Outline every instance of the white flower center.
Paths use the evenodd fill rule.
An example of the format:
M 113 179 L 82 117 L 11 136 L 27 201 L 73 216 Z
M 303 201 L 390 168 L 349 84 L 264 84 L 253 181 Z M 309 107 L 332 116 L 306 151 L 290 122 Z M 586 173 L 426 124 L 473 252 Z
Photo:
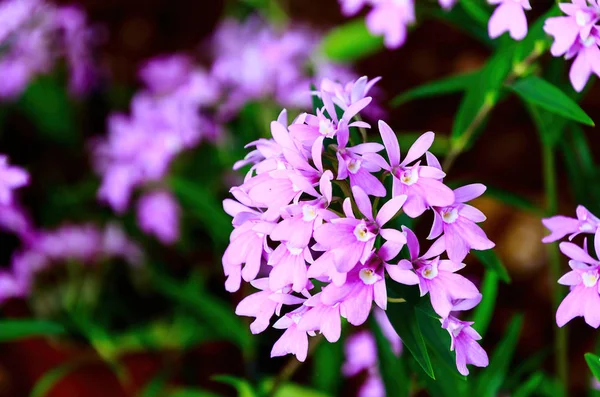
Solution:
M 595 44 L 595 38 L 593 36 L 589 36 L 584 42 L 583 40 L 583 44 L 585 47 L 589 47 Z
M 587 13 L 581 10 L 578 10 L 575 15 L 576 24 L 582 27 L 588 24 L 591 20 L 591 16 Z
M 423 277 L 430 280 L 434 278 L 438 275 L 438 268 L 431 265 L 427 265 L 422 268 L 421 273 Z
M 450 321 L 447 328 L 448 332 L 455 338 L 461 333 L 464 326 L 461 322 Z
M 302 209 L 303 216 L 303 220 L 307 222 L 310 222 L 314 220 L 317 216 L 317 210 L 314 206 L 308 205 L 304 205 Z
M 367 285 L 371 285 L 378 281 L 379 277 L 378 276 L 373 270 L 369 268 L 364 268 L 366 269 L 361 269 L 359 272 L 359 277 L 363 282 L 363 283 Z
M 295 313 L 290 316 L 292 320 L 295 324 L 298 324 L 302 318 L 302 315 L 298 314 L 299 313 Z
M 415 184 L 418 180 L 419 179 L 418 172 L 416 168 L 411 168 L 413 169 L 404 170 L 401 175 L 400 180 L 402 183 L 409 186 Z
M 319 125 L 319 133 L 325 136 L 331 136 L 334 134 L 335 130 L 333 123 L 331 120 L 323 119 L 325 120 L 320 120 Z
M 595 286 L 598 280 L 599 276 L 597 272 L 595 271 L 590 271 L 588 272 L 587 272 L 582 275 L 583 283 L 586 287 L 591 287 Z
M 303 248 L 300 248 L 294 247 L 290 245 L 286 245 L 287 248 L 291 255 L 297 256 L 299 255 L 303 252 Z
M 365 242 L 369 241 L 373 236 L 373 235 L 368 229 L 365 223 L 361 222 L 356 226 L 354 230 L 354 234 L 356 237 L 358 241 Z
M 579 227 L 580 232 L 589 233 L 591 233 L 595 232 L 596 228 L 591 224 L 588 222 L 583 222 L 585 223 L 581 223 Z
M 347 168 L 350 173 L 355 174 L 360 170 L 361 166 L 361 160 L 357 159 L 351 159 L 348 163 Z
M 444 222 L 449 224 L 454 223 L 457 219 L 459 215 L 458 214 L 458 210 L 455 208 L 449 208 L 442 211 L 442 218 Z

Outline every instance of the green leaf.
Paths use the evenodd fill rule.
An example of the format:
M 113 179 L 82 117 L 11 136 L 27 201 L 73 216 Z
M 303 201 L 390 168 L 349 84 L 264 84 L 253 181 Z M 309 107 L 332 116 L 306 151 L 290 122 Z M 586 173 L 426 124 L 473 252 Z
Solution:
M 158 291 L 174 300 L 195 313 L 203 320 L 214 336 L 234 342 L 246 352 L 250 347 L 251 340 L 249 332 L 240 319 L 234 314 L 229 305 L 205 291 L 200 283 L 193 278 L 185 285 L 183 285 L 166 274 L 158 273 L 153 277 L 154 284 Z
M 35 124 L 41 134 L 54 141 L 65 145 L 76 146 L 80 143 L 80 138 L 75 117 L 74 108 L 71 103 L 66 88 L 57 79 L 51 76 L 41 76 L 30 84 L 19 100 L 17 104 L 18 109 L 30 120 Z
M 473 327 L 483 337 L 486 332 L 493 315 L 496 299 L 497 298 L 498 282 L 499 277 L 494 271 L 486 270 L 481 287 L 482 296 L 482 300 L 479 305 L 475 309 L 473 319 L 474 323 Z
M 488 33 L 487 24 L 483 25 L 477 23 L 473 23 L 473 19 L 465 9 L 463 5 L 459 3 L 449 11 L 438 8 L 440 7 L 435 8 L 432 14 L 435 17 L 440 20 L 450 22 L 450 24 L 458 29 L 462 30 L 482 43 L 491 48 L 495 48 L 497 45 L 495 41 L 491 40 Z
M 507 270 L 502 263 L 502 262 L 493 249 L 482 251 L 475 250 L 471 252 L 487 269 L 492 271 L 497 274 L 500 279 L 509 284 L 511 280 Z
M 472 0 L 460 0 L 460 4 L 471 18 L 481 26 L 487 27 L 491 14 L 489 7 L 483 7 L 481 2 L 476 1 Z
M 403 303 L 390 303 L 387 308 L 386 312 L 391 323 L 402 340 L 404 345 L 409 351 L 417 362 L 429 377 L 435 379 L 434 371 L 431 362 L 422 332 L 418 321 L 415 307 L 407 302 Z
M 330 395 L 301 385 L 290 382 L 284 382 L 278 386 L 277 392 L 272 397 L 329 397 Z M 270 392 L 273 386 L 273 380 L 274 379 L 270 378 L 263 381 L 260 386 L 261 395 L 270 396 Z
M 584 357 L 593 375 L 596 379 L 596 380 L 600 381 L 600 357 L 592 353 L 586 353 Z
M 396 96 L 389 104 L 393 107 L 397 107 L 412 100 L 462 92 L 472 85 L 474 81 L 476 81 L 479 71 L 473 71 L 444 78 L 436 81 L 430 82 L 409 90 Z
M 314 354 L 312 376 L 311 375 L 312 385 L 317 389 L 326 392 L 332 395 L 338 395 L 342 380 L 339 376 L 344 359 L 343 354 L 343 344 L 341 340 L 334 343 L 319 343 Z
M 172 177 L 169 184 L 185 206 L 189 208 L 191 213 L 206 227 L 214 241 L 220 245 L 226 245 L 229 240 L 229 236 L 232 229 L 230 217 L 224 211 L 221 204 L 215 197 L 214 193 L 206 187 L 182 178 Z
M 67 332 L 64 326 L 59 323 L 45 320 L 29 319 L 6 319 L 0 321 L 0 342 L 4 342 L 31 337 L 42 336 L 54 336 L 66 334 Z
M 513 192 L 506 190 L 487 185 L 486 196 L 491 197 L 499 201 L 516 209 L 520 210 L 537 215 L 545 215 L 544 210 L 528 199 Z
M 572 120 L 580 122 L 587 125 L 594 126 L 593 120 L 581 109 L 577 103 L 559 89 L 550 83 L 539 77 L 532 75 L 519 80 L 509 87 L 530 104 L 536 105 L 548 111 Z
M 435 379 L 434 373 L 426 344 L 417 315 L 418 309 L 434 317 L 438 315 L 427 312 L 427 305 L 422 308 L 416 306 L 426 300 L 419 299 L 418 289 L 405 286 L 395 283 L 386 283 L 388 299 L 393 298 L 397 299 L 401 298 L 407 301 L 402 303 L 396 302 L 389 302 L 387 308 L 386 313 L 390 322 L 402 340 L 404 345 L 410 352 L 416 361 L 423 369 L 428 376 Z
M 530 376 L 530 377 L 526 382 L 519 386 L 515 393 L 511 396 L 516 397 L 528 397 L 532 395 L 537 389 L 544 379 L 544 375 L 540 372 L 537 372 Z
M 213 392 L 199 389 L 183 388 L 177 388 L 168 392 L 167 396 L 170 397 L 222 397 L 222 396 Z
M 238 392 L 238 397 L 257 397 L 258 395 L 248 381 L 228 375 L 218 375 L 211 377 L 214 381 L 227 384 L 235 388 Z
M 373 318 L 370 325 L 376 340 L 379 361 L 378 362 L 380 371 L 385 387 L 386 395 L 390 396 L 409 397 L 410 380 L 403 360 L 401 359 L 392 351 L 390 342 L 383 334 L 377 322 Z
M 379 36 L 374 36 L 368 31 L 365 22 L 362 18 L 350 21 L 343 25 L 336 27 L 327 34 L 321 43 L 322 49 L 326 56 L 333 61 L 346 62 L 354 61 L 377 52 L 383 48 L 383 38 Z
M 447 136 L 442 134 L 436 133 L 435 139 L 432 145 L 429 149 L 432 154 L 441 156 L 446 155 L 449 149 L 450 142 Z M 409 147 L 423 134 L 422 132 L 416 133 L 409 132 L 407 133 L 399 132 L 397 136 L 400 147 Z
M 516 348 L 523 321 L 522 316 L 515 316 L 509 325 L 503 339 L 500 341 L 490 359 L 490 365 L 482 371 L 482 373 L 478 380 L 476 390 L 474 395 L 480 397 L 493 397 L 498 395 L 501 388 L 506 377 L 514 352 Z

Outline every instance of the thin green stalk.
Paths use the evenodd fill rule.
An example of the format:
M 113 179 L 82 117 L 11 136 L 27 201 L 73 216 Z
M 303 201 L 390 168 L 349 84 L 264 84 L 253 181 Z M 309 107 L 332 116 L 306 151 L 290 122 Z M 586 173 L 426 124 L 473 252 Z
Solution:
M 558 205 L 558 193 L 556 177 L 556 173 L 555 154 L 553 149 L 550 145 L 542 144 L 543 162 L 543 171 L 545 190 L 547 215 L 550 216 L 556 214 Z M 555 369 L 562 386 L 561 394 L 564 396 L 568 385 L 568 375 L 567 364 L 568 360 L 566 327 L 554 327 L 554 347 Z M 560 276 L 560 256 L 557 243 L 547 244 L 547 246 L 550 268 L 550 285 L 552 293 L 554 310 L 557 309 L 563 297 L 562 292 L 557 283 Z

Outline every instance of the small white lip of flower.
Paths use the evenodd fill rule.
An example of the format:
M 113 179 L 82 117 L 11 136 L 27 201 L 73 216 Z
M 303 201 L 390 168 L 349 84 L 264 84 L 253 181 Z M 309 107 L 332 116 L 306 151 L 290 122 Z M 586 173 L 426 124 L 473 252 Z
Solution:
M 303 219 L 304 221 L 309 222 L 314 220 L 317 216 L 317 210 L 315 206 L 309 205 L 305 205 L 302 207 Z
M 265 234 L 263 233 L 258 232 L 257 234 L 256 232 L 257 237 L 262 238 L 266 237 L 265 236 Z
M 593 36 L 589 36 L 584 42 L 583 40 L 583 44 L 585 47 L 589 47 L 592 46 L 595 42 L 595 38 Z
M 589 271 L 581 275 L 583 276 L 582 277 L 583 283 L 586 287 L 593 287 L 597 284 L 599 277 L 598 273 L 595 271 Z
M 447 329 L 451 334 L 453 337 L 457 337 L 461 332 L 464 327 L 464 325 L 463 324 L 459 322 L 451 321 L 448 325 Z
M 303 248 L 300 248 L 294 247 L 288 244 L 289 245 L 286 245 L 287 248 L 290 253 L 295 256 L 299 255 L 303 252 Z
M 582 232 L 593 232 L 597 229 L 593 225 L 587 222 L 584 222 L 580 224 L 579 229 Z
M 298 324 L 302 318 L 302 315 L 295 313 L 290 316 L 292 320 L 295 324 Z
M 449 208 L 451 209 L 446 209 L 442 211 L 442 218 L 444 222 L 450 224 L 455 222 L 459 216 L 458 211 L 456 208 Z
M 373 233 L 370 232 L 364 222 L 361 222 L 356 226 L 354 230 L 354 234 L 356 237 L 358 241 L 365 242 L 369 241 L 373 236 Z
M 367 285 L 371 285 L 378 281 L 379 277 L 373 270 L 369 268 L 364 268 L 366 269 L 361 269 L 359 272 L 359 277 L 363 282 L 363 283 Z
M 431 279 L 430 280 L 434 278 L 438 275 L 438 271 L 437 267 L 434 267 L 430 265 L 426 265 L 421 271 L 422 276 L 427 279 Z
M 578 10 L 575 15 L 576 24 L 582 27 L 589 23 L 591 20 L 590 15 L 584 11 Z
M 414 168 L 410 169 L 408 169 L 403 171 L 400 177 L 400 181 L 404 184 L 409 186 L 414 184 L 419 180 L 418 171 Z
M 347 168 L 350 173 L 355 174 L 360 170 L 361 166 L 361 160 L 357 159 L 351 159 L 348 163 Z
M 331 136 L 334 132 L 335 131 L 334 126 L 331 120 L 320 120 L 319 123 L 319 133 L 325 136 Z

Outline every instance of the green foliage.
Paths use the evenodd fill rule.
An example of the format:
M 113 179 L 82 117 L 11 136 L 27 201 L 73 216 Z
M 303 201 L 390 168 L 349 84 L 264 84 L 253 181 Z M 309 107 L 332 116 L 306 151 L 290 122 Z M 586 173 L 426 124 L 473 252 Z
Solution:
M 536 215 L 540 216 L 545 214 L 544 213 L 543 209 L 528 199 L 510 191 L 494 187 L 494 186 L 487 185 L 486 196 L 491 197 L 503 203 L 516 209 Z
M 596 380 L 600 381 L 600 357 L 592 353 L 586 353 L 584 357 L 585 357 L 586 362 Z
M 227 384 L 235 388 L 238 393 L 238 397 L 257 397 L 258 395 L 250 383 L 249 384 L 246 380 L 227 375 L 217 375 L 212 378 L 214 381 Z
M 495 349 L 490 358 L 490 365 L 482 371 L 482 374 L 478 377 L 474 395 L 480 397 L 492 397 L 497 396 L 507 376 L 515 349 L 517 344 L 522 325 L 523 320 L 521 316 L 515 316 L 508 326 L 504 337 Z
M 81 366 L 84 362 L 80 360 L 76 360 L 74 361 L 70 361 L 64 364 L 59 365 L 46 372 L 38 379 L 30 393 L 30 397 L 42 397 L 47 396 L 60 381 L 62 379 Z
M 350 21 L 345 24 L 332 29 L 325 37 L 321 45 L 324 53 L 330 60 L 341 62 L 350 62 L 367 56 L 377 52 L 383 48 L 383 38 L 371 35 L 366 26 L 363 18 Z
M 539 77 L 533 75 L 519 80 L 509 87 L 527 102 L 540 107 L 548 111 L 584 124 L 593 126 L 594 122 L 576 103 L 559 89 L 548 82 Z
M 480 287 L 480 290 L 482 294 L 482 300 L 478 306 L 474 310 L 473 320 L 475 323 L 472 327 L 483 337 L 486 332 L 493 315 L 498 291 L 499 277 L 497 273 L 488 269 L 485 273 L 483 280 Z
M 376 341 L 379 360 L 379 368 L 385 386 L 386 394 L 401 397 L 408 397 L 410 389 L 410 381 L 406 366 L 404 361 L 395 355 L 391 348 L 391 344 L 385 337 L 376 321 L 372 317 L 371 325 Z
M 431 82 L 429 82 L 400 94 L 393 98 L 390 103 L 391 106 L 396 107 L 413 100 L 463 92 L 475 82 L 479 73 L 478 71 L 474 71 L 452 76 Z
M 0 342 L 4 342 L 31 337 L 42 336 L 57 336 L 64 335 L 68 332 L 63 325 L 59 323 L 47 320 L 29 319 L 4 319 L 0 321 Z
M 510 284 L 510 277 L 507 271 L 502 262 L 498 256 L 493 249 L 482 251 L 473 250 L 472 253 L 487 269 L 492 271 L 503 281 Z
M 70 146 L 75 147 L 81 144 L 81 138 L 79 134 L 74 107 L 70 100 L 65 86 L 60 83 L 57 79 L 51 76 L 41 76 L 31 83 L 23 94 L 18 102 L 17 107 L 27 118 L 33 122 L 41 134 L 47 138 L 57 143 Z
M 315 350 L 314 355 L 312 377 L 312 385 L 317 389 L 325 392 L 331 395 L 338 395 L 338 393 L 342 380 L 339 376 L 344 358 L 343 351 L 343 341 L 341 340 L 335 343 L 320 343 Z

